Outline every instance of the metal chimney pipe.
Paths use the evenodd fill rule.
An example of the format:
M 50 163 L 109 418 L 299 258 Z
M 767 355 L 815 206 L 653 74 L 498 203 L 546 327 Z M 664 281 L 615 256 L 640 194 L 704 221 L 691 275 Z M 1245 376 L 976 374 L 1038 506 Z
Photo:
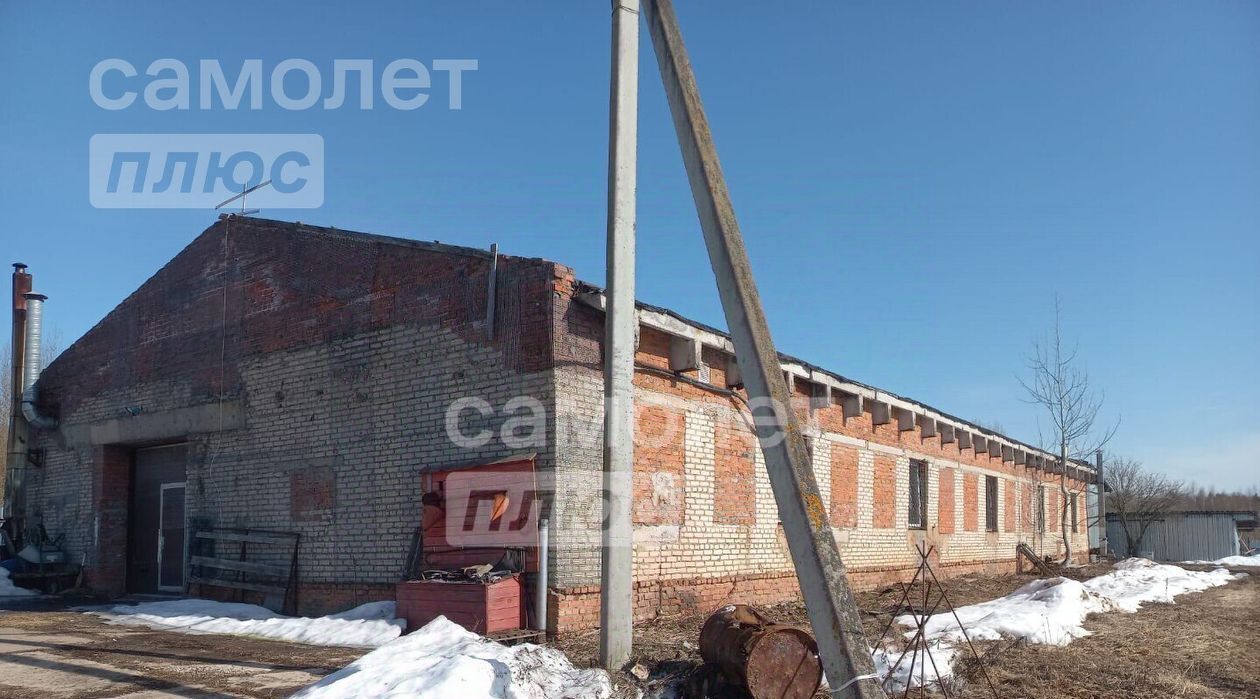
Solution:
M 12 415 L 20 414 L 21 397 L 24 387 L 24 369 L 26 302 L 25 295 L 32 291 L 32 279 L 30 274 L 26 272 L 27 265 L 20 263 L 13 263 L 14 271 L 12 277 L 12 345 L 11 350 L 12 376 L 7 378 L 11 383 Z M 11 448 L 15 447 L 15 436 L 10 432 L 10 442 Z
M 46 295 L 28 292 L 25 296 L 27 309 L 23 380 L 22 387 L 23 392 L 29 390 L 39 378 L 41 367 L 40 357 L 42 341 L 42 305 L 47 299 Z
M 8 452 L 6 456 L 4 478 L 4 502 L 0 510 L 0 519 L 11 518 L 19 513 L 19 496 L 22 489 L 22 476 L 26 459 L 25 444 L 25 428 L 16 417 L 22 414 L 21 401 L 24 365 L 26 301 L 24 297 L 32 288 L 32 278 L 26 271 L 27 265 L 20 263 L 13 263 L 12 286 L 12 318 L 11 375 L 2 378 L 9 382 L 11 391 L 10 416 L 7 435 Z M 15 524 L 11 522 L 9 536 L 15 540 L 21 539 Z
M 23 385 L 24 356 L 26 349 L 26 293 L 30 293 L 31 279 L 24 263 L 16 261 L 13 265 L 13 345 L 10 349 L 13 360 L 13 373 L 4 378 L 11 389 L 9 409 L 9 452 L 5 456 L 4 487 L 4 506 L 0 510 L 0 519 L 8 519 L 8 535 L 15 543 L 21 541 L 21 526 L 17 523 L 24 508 L 23 491 L 24 473 L 26 469 L 26 427 L 18 418 L 21 413 L 21 389 Z
M 35 386 L 41 372 L 42 312 L 43 302 L 48 299 L 45 295 L 28 292 L 25 296 L 26 304 L 26 327 L 22 405 L 23 415 L 31 426 L 40 429 L 55 429 L 58 424 L 56 419 L 40 414 L 36 405 L 37 393 Z

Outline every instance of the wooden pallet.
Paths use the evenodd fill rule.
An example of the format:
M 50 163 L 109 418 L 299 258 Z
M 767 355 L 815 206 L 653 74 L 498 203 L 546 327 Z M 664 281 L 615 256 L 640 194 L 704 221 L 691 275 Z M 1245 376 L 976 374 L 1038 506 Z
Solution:
M 540 643 L 546 641 L 546 635 L 544 631 L 527 629 L 516 629 L 496 632 L 485 636 L 491 640 L 509 645 L 526 642 L 535 643 Z

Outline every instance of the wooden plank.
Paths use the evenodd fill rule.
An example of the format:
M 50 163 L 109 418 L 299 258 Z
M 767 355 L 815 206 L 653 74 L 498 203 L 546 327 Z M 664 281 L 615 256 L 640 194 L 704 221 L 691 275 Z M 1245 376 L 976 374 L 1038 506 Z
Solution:
M 1026 544 L 1021 542 L 1017 546 L 1017 573 L 1022 573 L 1022 567 L 1019 562 L 1024 558 L 1031 562 L 1035 569 L 1047 576 L 1052 576 L 1055 574 L 1044 561 L 1040 559 L 1030 547 Z
M 228 570 L 282 577 L 287 577 L 289 573 L 289 566 L 266 564 L 226 559 L 221 559 L 202 556 L 190 556 L 189 563 L 194 565 L 224 570 Z
M 194 576 L 189 578 L 187 582 L 191 584 L 207 585 L 227 588 L 258 592 L 266 594 L 287 594 L 287 588 L 283 586 L 225 580 L 222 579 Z
M 197 531 L 196 538 L 236 542 L 288 545 L 294 545 L 297 541 L 296 535 L 271 534 L 245 534 L 234 532 L 208 531 Z

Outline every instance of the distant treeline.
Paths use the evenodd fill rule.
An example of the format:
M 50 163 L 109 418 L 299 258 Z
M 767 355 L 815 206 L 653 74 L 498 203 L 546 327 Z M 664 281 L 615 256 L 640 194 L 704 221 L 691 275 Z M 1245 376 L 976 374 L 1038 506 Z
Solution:
M 1236 491 L 1225 491 L 1191 484 L 1186 489 L 1172 509 L 1180 511 L 1227 510 L 1260 512 L 1260 486 L 1253 486 L 1249 489 Z

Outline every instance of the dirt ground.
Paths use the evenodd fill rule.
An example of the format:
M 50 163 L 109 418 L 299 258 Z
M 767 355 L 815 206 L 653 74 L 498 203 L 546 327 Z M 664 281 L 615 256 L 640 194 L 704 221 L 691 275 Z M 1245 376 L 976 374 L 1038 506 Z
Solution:
M 997 692 L 993 692 L 977 670 L 963 671 L 960 685 L 950 688 L 949 696 L 969 699 L 987 697 L 1041 699 L 1153 698 L 1218 699 L 1260 696 L 1260 575 L 1252 575 L 1221 587 L 1181 596 L 1174 605 L 1148 603 L 1136 615 L 1117 612 L 1091 616 L 1084 626 L 1094 634 L 1061 648 L 1007 642 L 977 643 Z M 654 671 L 648 683 L 638 683 L 623 672 L 617 684 L 652 689 L 688 675 L 701 661 L 697 642 L 703 616 L 674 616 L 635 625 L 636 661 Z M 965 576 L 944 581 L 950 600 L 957 607 L 1007 595 L 1034 578 L 1014 575 L 997 577 Z M 902 596 L 901 586 L 857 594 L 868 639 L 879 639 Z M 578 664 L 594 664 L 598 647 L 594 633 L 561 641 L 558 645 Z M 765 610 L 774 620 L 809 627 L 803 605 L 790 603 Z M 1109 566 L 1095 565 L 1061 572 L 1070 578 L 1085 579 L 1108 572 Z
M 1094 699 L 1104 697 L 1214 699 L 1260 696 L 1260 573 L 1211 590 L 1180 596 L 1176 605 L 1147 604 L 1137 614 L 1111 613 L 1090 617 L 1085 625 L 1093 634 L 1062 648 L 1005 642 L 977 643 L 997 692 L 991 692 L 979 671 L 964 672 L 949 696 L 962 698 L 1001 697 Z M 55 609 L 0 611 L 0 697 L 7 699 L 156 699 L 160 697 L 285 697 L 363 655 L 364 649 L 320 647 L 232 636 L 183 634 L 111 625 L 94 616 Z M 698 637 L 703 615 L 661 617 L 635 625 L 636 660 L 653 673 L 646 683 L 622 672 L 614 680 L 620 696 L 634 697 L 639 689 L 651 691 L 684 677 L 700 664 Z M 1033 578 L 967 576 L 944 581 L 952 603 L 959 607 L 1011 593 Z M 901 598 L 901 586 L 857 594 L 868 639 L 879 639 Z M 595 666 L 598 634 L 592 632 L 564 639 L 556 644 L 578 665 Z M 803 606 L 791 603 L 764 610 L 776 621 L 809 627 Z M 1106 565 L 1063 571 L 1080 580 L 1107 572 Z
M 184 634 L 105 624 L 102 619 L 76 611 L 0 611 L 0 697 L 7 699 L 111 699 L 124 696 L 128 699 L 252 697 L 265 698 L 284 697 L 349 663 L 367 651 L 359 649 L 312 646 L 233 636 Z

